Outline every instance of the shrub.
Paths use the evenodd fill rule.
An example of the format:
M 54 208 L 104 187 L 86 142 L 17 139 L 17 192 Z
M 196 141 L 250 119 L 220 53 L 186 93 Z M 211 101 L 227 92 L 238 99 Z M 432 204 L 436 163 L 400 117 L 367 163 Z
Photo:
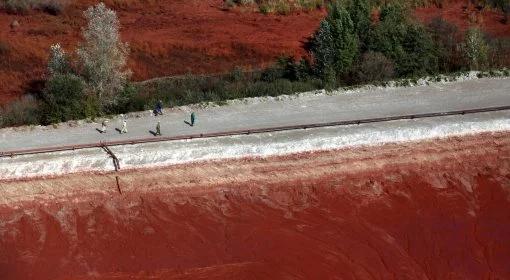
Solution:
M 324 6 L 324 0 L 299 0 L 298 3 L 299 6 L 303 9 L 311 11 L 311 10 L 318 9 Z
M 0 0 L 0 6 L 7 10 L 8 13 L 17 14 L 25 14 L 32 9 L 36 9 L 40 10 L 49 14 L 56 15 L 60 14 L 63 10 L 66 2 L 66 0 Z
M 46 124 L 56 123 L 74 119 L 81 119 L 94 116 L 93 107 L 95 107 L 86 101 L 92 102 L 92 99 L 88 99 L 84 94 L 85 85 L 84 81 L 79 77 L 72 74 L 59 74 L 57 73 L 49 80 L 43 93 L 43 99 L 42 122 Z
M 456 26 L 446 21 L 441 17 L 437 17 L 432 20 L 428 26 L 428 29 L 431 35 L 438 60 L 438 67 L 441 72 L 447 72 L 458 71 L 462 69 L 464 65 L 461 52 L 459 52 L 458 43 L 460 35 Z
M 36 99 L 29 95 L 26 95 L 19 99 L 20 100 L 15 101 L 0 109 L 0 127 L 16 126 L 25 125 L 38 124 L 40 121 L 39 107 L 39 103 Z
M 45 0 L 40 2 L 37 6 L 37 8 L 47 13 L 55 16 L 61 14 L 64 9 L 64 5 L 63 0 Z
M 285 15 L 290 14 L 291 10 L 291 6 L 290 5 L 287 1 L 281 0 L 277 1 L 276 1 L 274 5 L 275 9 L 274 7 L 275 12 L 281 15 Z
M 117 102 L 116 98 L 119 92 L 123 89 L 130 74 L 130 71 L 126 69 L 126 62 L 129 50 L 127 44 L 120 41 L 119 28 L 119 23 L 116 13 L 112 10 L 107 8 L 102 2 L 97 5 L 88 8 L 84 13 L 88 23 L 87 27 L 83 31 L 83 36 L 85 41 L 79 48 L 77 52 L 84 72 L 84 76 L 89 90 L 97 95 L 99 99 L 104 106 L 108 106 Z
M 363 54 L 360 65 L 356 71 L 357 81 L 361 83 L 368 83 L 376 81 L 384 81 L 394 77 L 395 72 L 394 69 L 394 63 L 389 59 L 385 57 L 382 53 L 369 51 Z
M 128 83 L 123 89 L 118 96 L 117 103 L 113 104 L 108 107 L 106 107 L 105 112 L 109 114 L 118 114 L 131 112 L 136 111 L 142 111 L 148 109 L 146 105 L 146 100 L 145 102 L 144 97 L 139 95 L 138 89 L 134 84 Z
M 289 57 L 283 57 L 279 58 L 275 66 L 274 67 L 281 69 L 281 78 L 287 79 L 293 81 L 305 81 L 311 79 L 313 75 L 313 70 L 309 60 L 305 59 L 302 59 L 299 61 L 297 63 L 293 57 L 287 56 Z
M 463 45 L 463 49 L 464 55 L 468 63 L 471 70 L 480 70 L 484 68 L 487 64 L 488 60 L 488 46 L 480 29 L 476 28 L 471 28 L 466 32 L 465 39 Z
M 488 40 L 489 51 L 488 62 L 488 66 L 491 68 L 502 68 L 510 66 L 510 38 L 492 38 Z
M 272 12 L 272 9 L 270 5 L 266 4 L 262 4 L 260 5 L 259 6 L 259 11 L 263 14 L 268 14 Z
M 28 12 L 31 8 L 31 0 L 6 0 L 3 6 L 7 11 L 8 13 L 17 14 L 24 14 Z
M 230 81 L 233 82 L 238 82 L 243 80 L 244 78 L 244 74 L 241 68 L 236 67 L 236 68 L 233 69 L 230 74 Z

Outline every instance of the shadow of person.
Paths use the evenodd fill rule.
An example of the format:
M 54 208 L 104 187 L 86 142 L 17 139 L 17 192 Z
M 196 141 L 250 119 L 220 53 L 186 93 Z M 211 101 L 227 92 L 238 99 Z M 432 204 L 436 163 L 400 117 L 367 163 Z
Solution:
M 96 129 L 97 131 L 102 134 L 103 133 L 104 133 L 101 129 L 97 128 Z
M 189 122 L 190 121 L 184 120 L 184 124 L 185 123 L 190 126 L 194 126 Z
M 122 129 L 116 128 L 115 129 L 120 135 L 122 133 L 121 130 Z
M 153 136 L 157 136 L 157 133 L 151 130 L 149 130 L 149 134 L 150 132 Z

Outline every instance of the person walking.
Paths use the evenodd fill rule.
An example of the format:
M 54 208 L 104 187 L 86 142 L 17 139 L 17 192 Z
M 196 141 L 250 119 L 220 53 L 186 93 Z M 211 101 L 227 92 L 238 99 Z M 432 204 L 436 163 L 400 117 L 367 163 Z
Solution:
M 127 123 L 125 119 L 124 119 L 122 124 L 122 128 L 120 132 L 121 134 L 123 133 L 127 133 Z
M 157 135 L 161 136 L 161 128 L 160 121 L 158 121 L 156 127 L 156 136 L 159 136 Z
M 106 133 L 107 127 L 107 122 L 108 122 L 107 120 L 103 120 L 101 125 L 101 129 L 100 132 L 102 133 Z
M 191 119 L 190 120 L 191 126 L 194 126 L 196 117 L 195 118 L 195 114 L 193 111 L 191 114 Z

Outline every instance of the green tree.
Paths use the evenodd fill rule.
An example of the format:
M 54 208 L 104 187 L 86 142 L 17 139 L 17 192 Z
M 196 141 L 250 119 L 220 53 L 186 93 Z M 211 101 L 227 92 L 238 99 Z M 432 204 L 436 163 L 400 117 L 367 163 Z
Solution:
M 370 16 L 371 8 L 367 0 L 352 0 L 348 6 L 347 10 L 350 16 L 354 26 L 354 30 L 355 30 L 359 40 L 359 44 L 361 51 L 365 50 L 371 24 L 371 20 Z
M 324 78 L 345 74 L 349 72 L 354 61 L 359 53 L 358 39 L 356 34 L 354 25 L 347 10 L 343 6 L 340 1 L 334 1 L 329 5 L 327 17 L 320 23 L 319 29 L 315 32 L 311 50 L 314 58 L 316 68 L 319 75 Z
M 394 4 L 387 4 L 381 10 L 380 21 L 370 32 L 368 43 L 368 50 L 377 52 L 381 52 L 385 56 L 395 62 L 397 76 L 425 75 L 433 73 L 437 71 L 437 55 L 434 50 L 434 45 L 432 40 L 426 29 L 420 25 L 411 22 L 406 15 L 406 11 L 402 6 Z

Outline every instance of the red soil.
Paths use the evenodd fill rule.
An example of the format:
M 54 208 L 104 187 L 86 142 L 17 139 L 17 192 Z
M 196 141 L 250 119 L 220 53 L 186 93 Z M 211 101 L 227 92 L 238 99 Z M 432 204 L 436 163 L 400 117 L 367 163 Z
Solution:
M 116 174 L 79 174 L 50 179 L 19 182 L 4 182 L 0 190 L 2 201 L 0 208 L 0 279 L 306 279 L 510 279 L 510 271 L 510 133 L 432 141 L 415 144 L 387 145 L 377 148 L 363 148 L 260 159 L 222 161 L 119 173 L 123 195 L 118 194 L 114 183 Z M 80 194 L 70 189 L 75 182 L 83 188 Z
M 306 54 L 303 44 L 316 28 L 324 15 L 325 11 L 317 11 L 298 13 L 286 16 L 264 15 L 255 12 L 224 9 L 223 0 L 175 0 L 171 1 L 145 0 L 115 1 L 105 1 L 111 4 L 118 12 L 122 26 L 122 38 L 130 43 L 132 51 L 129 65 L 133 71 L 135 80 L 142 80 L 162 76 L 191 73 L 213 73 L 229 71 L 235 67 L 256 68 L 272 63 L 279 55 L 292 55 L 298 57 Z M 70 6 L 63 15 L 53 16 L 38 12 L 23 16 L 8 15 L 0 10 L 0 41 L 7 45 L 8 52 L 0 55 L 0 105 L 13 100 L 24 92 L 29 92 L 41 85 L 33 82 L 44 78 L 49 46 L 54 43 L 60 42 L 70 54 L 80 40 L 80 28 L 85 24 L 81 12 L 97 0 L 80 0 Z M 463 1 L 454 1 L 442 9 L 434 8 L 418 9 L 416 13 L 419 19 L 427 21 L 439 14 L 465 29 L 469 23 L 469 12 L 464 12 L 462 6 Z M 489 33 L 498 36 L 510 36 L 510 26 L 500 23 L 501 14 L 485 11 L 474 16 Z M 12 31 L 9 25 L 14 19 L 20 21 L 20 27 Z

